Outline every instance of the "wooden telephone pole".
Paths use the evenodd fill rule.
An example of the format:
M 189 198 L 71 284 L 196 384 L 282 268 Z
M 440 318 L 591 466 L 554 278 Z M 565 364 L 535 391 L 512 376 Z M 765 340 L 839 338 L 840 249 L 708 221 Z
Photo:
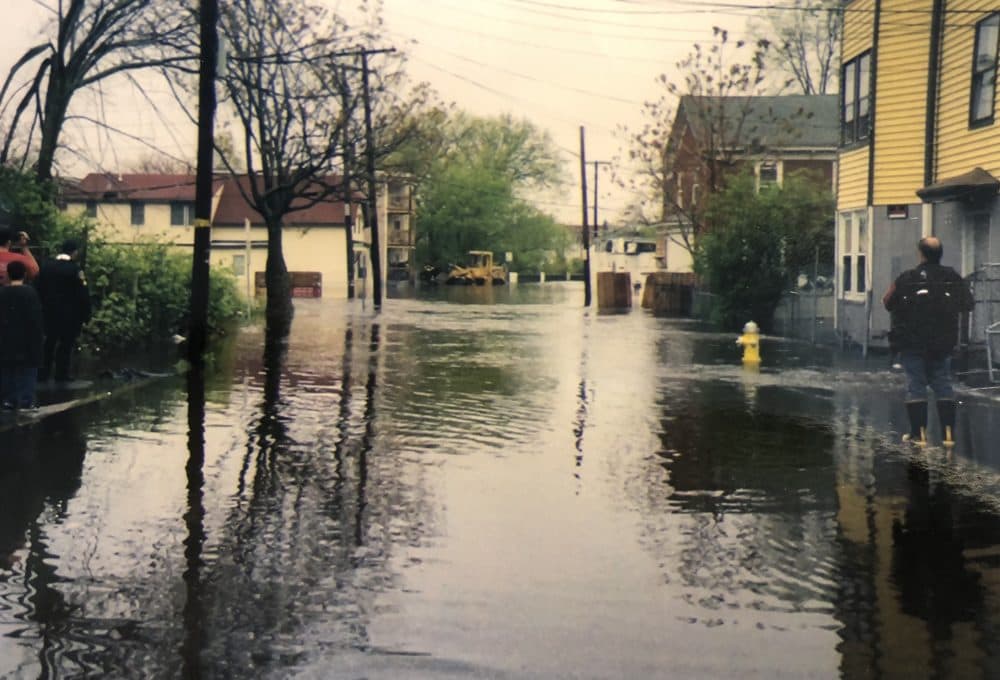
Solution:
M 592 295 L 591 284 L 591 263 L 590 234 L 588 226 L 588 201 L 586 177 L 587 173 L 585 147 L 585 127 L 580 125 L 580 157 L 582 201 L 582 226 L 583 246 L 585 250 L 584 267 L 585 299 L 585 307 L 591 306 Z
M 395 48 L 385 48 L 381 49 L 360 49 L 356 52 L 361 56 L 362 62 L 363 96 L 366 137 L 366 169 L 368 188 L 367 206 L 368 220 L 371 231 L 371 256 L 373 279 L 373 303 L 376 309 L 380 308 L 382 301 L 382 278 L 381 241 L 378 229 L 376 185 L 375 152 L 373 133 L 368 60 L 369 55 L 395 52 Z
M 219 46 L 217 24 L 219 12 L 217 0 L 200 0 L 200 33 L 201 47 L 199 93 L 197 161 L 192 278 L 190 300 L 190 322 L 188 344 L 188 358 L 193 365 L 201 366 L 206 345 L 209 290 L 209 266 L 211 246 L 211 218 L 214 150 L 214 121 L 216 105 L 215 83 Z

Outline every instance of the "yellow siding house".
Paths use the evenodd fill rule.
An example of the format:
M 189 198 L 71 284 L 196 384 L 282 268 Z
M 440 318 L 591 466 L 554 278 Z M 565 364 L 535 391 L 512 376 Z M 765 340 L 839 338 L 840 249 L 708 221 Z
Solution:
M 87 176 L 65 195 L 66 212 L 84 212 L 95 221 L 102 237 L 114 242 L 129 243 L 153 240 L 190 248 L 193 244 L 195 175 L 93 173 Z M 350 224 L 355 287 L 359 296 L 371 290 L 370 230 L 364 228 L 359 203 L 346 206 L 341 200 L 329 200 L 289 214 L 285 220 L 282 245 L 296 296 L 346 298 L 348 290 L 347 233 Z M 220 176 L 214 181 L 212 211 L 212 266 L 230 269 L 238 279 L 240 288 L 252 296 L 259 293 L 266 262 L 267 234 L 263 218 L 248 205 L 240 188 L 247 189 L 247 177 Z M 409 278 L 413 235 L 413 205 L 409 186 L 397 181 L 382 185 L 378 199 L 381 244 L 384 280 L 394 275 L 398 279 Z
M 1000 171 L 1000 124 L 995 123 L 997 54 L 1000 7 L 995 0 L 855 0 L 845 4 L 841 78 L 841 140 L 837 205 L 837 325 L 842 335 L 861 344 L 886 344 L 889 319 L 881 304 L 881 295 L 901 271 L 916 264 L 916 241 L 922 236 L 935 233 L 945 242 L 945 262 L 967 275 L 989 275 L 987 264 L 999 261 L 1000 239 L 992 237 L 990 225 L 999 219 L 997 199 Z M 983 340 L 974 323 L 973 340 Z M 979 332 L 985 323 L 980 313 Z

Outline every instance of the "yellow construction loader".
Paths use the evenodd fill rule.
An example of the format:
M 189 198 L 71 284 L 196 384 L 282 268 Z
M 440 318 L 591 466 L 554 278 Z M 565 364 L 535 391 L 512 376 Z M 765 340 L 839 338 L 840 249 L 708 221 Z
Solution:
M 469 262 L 468 266 L 453 265 L 446 280 L 446 284 L 477 285 L 483 285 L 488 284 L 503 285 L 507 283 L 507 272 L 505 266 L 493 265 L 493 252 L 474 250 L 469 252 Z

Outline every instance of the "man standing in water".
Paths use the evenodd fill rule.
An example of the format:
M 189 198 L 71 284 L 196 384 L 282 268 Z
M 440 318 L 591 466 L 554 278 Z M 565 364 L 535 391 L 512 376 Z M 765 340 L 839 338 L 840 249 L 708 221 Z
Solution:
M 957 343 L 959 314 L 973 310 L 974 302 L 969 286 L 954 269 L 940 264 L 944 248 L 939 239 L 929 235 L 918 242 L 920 262 L 916 268 L 905 271 L 899 276 L 883 297 L 884 306 L 894 317 L 893 343 L 899 350 L 907 381 L 906 406 L 910 424 L 909 434 L 903 439 L 925 445 L 928 416 L 927 387 L 934 391 L 944 444 L 953 445 L 956 405 L 951 379 L 951 353 Z

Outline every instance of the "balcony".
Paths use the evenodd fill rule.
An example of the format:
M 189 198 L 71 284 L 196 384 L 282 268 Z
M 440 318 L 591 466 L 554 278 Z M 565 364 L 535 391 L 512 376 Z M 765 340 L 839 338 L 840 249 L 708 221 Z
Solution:
M 388 202 L 387 207 L 390 212 L 403 212 L 405 213 L 410 211 L 410 200 L 407 192 L 391 192 L 388 197 Z
M 412 231 L 408 229 L 397 229 L 393 228 L 388 230 L 388 246 L 393 247 L 409 247 L 413 246 Z

